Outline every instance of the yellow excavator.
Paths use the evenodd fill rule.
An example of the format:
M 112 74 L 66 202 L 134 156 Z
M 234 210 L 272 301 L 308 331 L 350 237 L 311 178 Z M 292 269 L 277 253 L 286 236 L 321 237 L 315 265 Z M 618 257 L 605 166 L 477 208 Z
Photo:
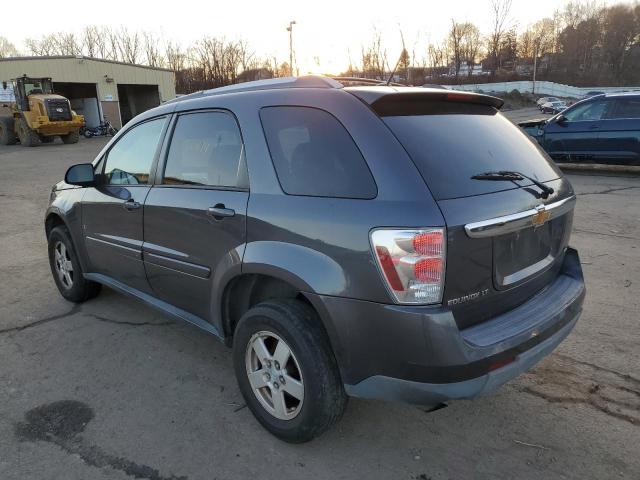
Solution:
M 58 135 L 65 144 L 77 143 L 79 139 L 79 130 L 84 124 L 84 117 L 75 113 L 72 109 L 68 99 L 54 93 L 52 78 L 31 78 L 26 76 L 11 80 L 15 101 L 10 102 L 3 105 L 3 111 L 8 111 L 8 115 L 0 114 L 0 144 L 7 145 L 15 144 L 19 140 L 21 145 L 30 147 L 43 143 L 51 143 Z M 2 87 L 7 88 L 6 84 Z

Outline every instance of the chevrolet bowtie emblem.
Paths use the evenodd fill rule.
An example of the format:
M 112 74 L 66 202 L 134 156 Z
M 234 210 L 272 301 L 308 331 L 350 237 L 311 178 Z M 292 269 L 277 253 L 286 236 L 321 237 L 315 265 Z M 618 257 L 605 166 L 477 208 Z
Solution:
M 540 205 L 535 207 L 538 212 L 532 216 L 532 223 L 534 227 L 539 227 L 543 225 L 549 220 L 550 216 L 550 212 L 546 210 L 545 205 Z

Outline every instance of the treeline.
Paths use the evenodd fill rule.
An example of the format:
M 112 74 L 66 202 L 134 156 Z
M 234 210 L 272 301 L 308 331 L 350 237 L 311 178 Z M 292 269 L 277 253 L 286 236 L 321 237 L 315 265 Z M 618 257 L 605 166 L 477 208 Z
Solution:
M 244 40 L 228 40 L 224 38 L 205 37 L 186 48 L 171 40 L 166 40 L 150 32 L 133 31 L 124 27 L 114 28 L 103 26 L 88 26 L 79 34 L 60 32 L 45 35 L 37 39 L 28 38 L 25 42 L 29 55 L 42 56 L 54 56 L 81 55 L 88 57 L 170 69 L 176 73 L 176 92 L 185 93 L 261 78 L 288 75 L 290 70 L 287 62 L 279 63 L 275 58 L 259 58 Z M 17 48 L 0 36 L 0 58 L 20 55 Z
M 425 49 L 420 47 L 407 49 L 401 32 L 402 53 L 398 62 L 388 59 L 385 41 L 379 32 L 375 32 L 372 41 L 362 49 L 361 59 L 358 65 L 349 67 L 348 74 L 380 79 L 397 65 L 396 72 L 400 81 L 415 84 L 425 81 L 432 83 L 476 83 L 530 79 L 535 65 L 538 79 L 583 86 L 610 85 L 640 85 L 640 3 L 621 3 L 604 8 L 595 2 L 571 2 L 554 14 L 522 29 L 510 20 L 511 0 L 491 0 L 492 22 L 490 31 L 482 32 L 472 22 L 460 22 L 453 19 L 447 36 L 439 42 L 429 44 Z
M 448 35 L 439 42 L 407 47 L 401 31 L 398 39 L 383 38 L 381 32 L 374 30 L 372 39 L 361 47 L 358 59 L 350 58 L 350 65 L 343 75 L 384 79 L 395 71 L 395 81 L 417 85 L 425 83 L 477 83 L 531 78 L 535 62 L 538 79 L 583 86 L 612 85 L 640 85 L 640 5 L 637 1 L 604 7 L 595 2 L 571 2 L 551 16 L 523 28 L 512 21 L 510 14 L 512 0 L 489 0 L 492 16 L 490 31 L 483 32 L 475 24 L 451 19 Z M 259 57 L 245 41 L 206 37 L 186 47 L 151 33 L 101 26 L 88 26 L 79 34 L 60 32 L 26 40 L 27 54 L 40 56 L 75 55 L 167 68 L 176 72 L 176 92 L 183 93 L 245 81 L 289 75 L 292 69 L 287 62 L 280 62 L 274 57 Z M 21 53 L 7 40 L 0 36 L 0 58 Z M 401 51 L 399 58 L 389 58 L 388 49 L 393 45 L 393 52 Z

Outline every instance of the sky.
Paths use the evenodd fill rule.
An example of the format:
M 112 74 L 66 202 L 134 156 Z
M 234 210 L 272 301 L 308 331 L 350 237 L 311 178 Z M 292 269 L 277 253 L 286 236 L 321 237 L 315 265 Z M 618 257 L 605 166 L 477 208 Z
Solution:
M 212 36 L 246 40 L 258 56 L 275 57 L 281 62 L 289 59 L 289 37 L 286 29 L 290 20 L 295 20 L 293 39 L 299 73 L 338 73 L 347 69 L 350 54 L 354 64 L 358 63 L 361 47 L 372 39 L 374 28 L 380 32 L 387 48 L 390 61 L 398 57 L 401 47 L 399 30 L 403 31 L 407 48 L 410 52 L 415 48 L 418 58 L 422 57 L 429 42 L 438 42 L 445 37 L 452 20 L 474 22 L 483 33 L 491 30 L 491 0 L 416 1 L 412 0 L 363 1 L 343 0 L 304 1 L 252 0 L 218 1 L 191 0 L 184 3 L 173 1 L 110 0 L 91 4 L 95 8 L 65 8 L 63 14 L 56 14 L 54 23 L 49 15 L 30 13 L 28 22 L 1 22 L 0 35 L 6 37 L 24 51 L 24 38 L 39 38 L 43 32 L 66 31 L 80 32 L 85 25 L 125 26 L 130 29 L 151 31 L 178 42 L 185 47 L 203 36 Z M 568 0 L 513 0 L 509 20 L 521 29 L 563 7 Z M 44 12 L 51 9 L 51 1 L 29 0 L 29 12 Z M 614 0 L 603 0 L 602 4 L 615 3 Z

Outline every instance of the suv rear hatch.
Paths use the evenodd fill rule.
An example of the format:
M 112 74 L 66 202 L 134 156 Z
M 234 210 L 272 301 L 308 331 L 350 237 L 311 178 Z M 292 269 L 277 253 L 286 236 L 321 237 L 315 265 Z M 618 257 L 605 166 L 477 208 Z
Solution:
M 359 91 L 355 88 L 349 90 L 371 105 L 408 152 L 440 208 L 447 224 L 447 245 L 446 276 L 443 304 L 453 309 L 459 328 L 465 328 L 514 308 L 543 289 L 557 276 L 570 235 L 575 199 L 571 186 L 558 169 L 533 140 L 499 113 L 500 99 L 482 95 L 422 89 L 389 89 L 385 95 L 380 88 L 376 97 L 371 89 Z M 480 174 L 501 171 L 519 172 L 520 180 L 510 180 L 502 175 L 490 175 L 484 179 L 471 178 Z

